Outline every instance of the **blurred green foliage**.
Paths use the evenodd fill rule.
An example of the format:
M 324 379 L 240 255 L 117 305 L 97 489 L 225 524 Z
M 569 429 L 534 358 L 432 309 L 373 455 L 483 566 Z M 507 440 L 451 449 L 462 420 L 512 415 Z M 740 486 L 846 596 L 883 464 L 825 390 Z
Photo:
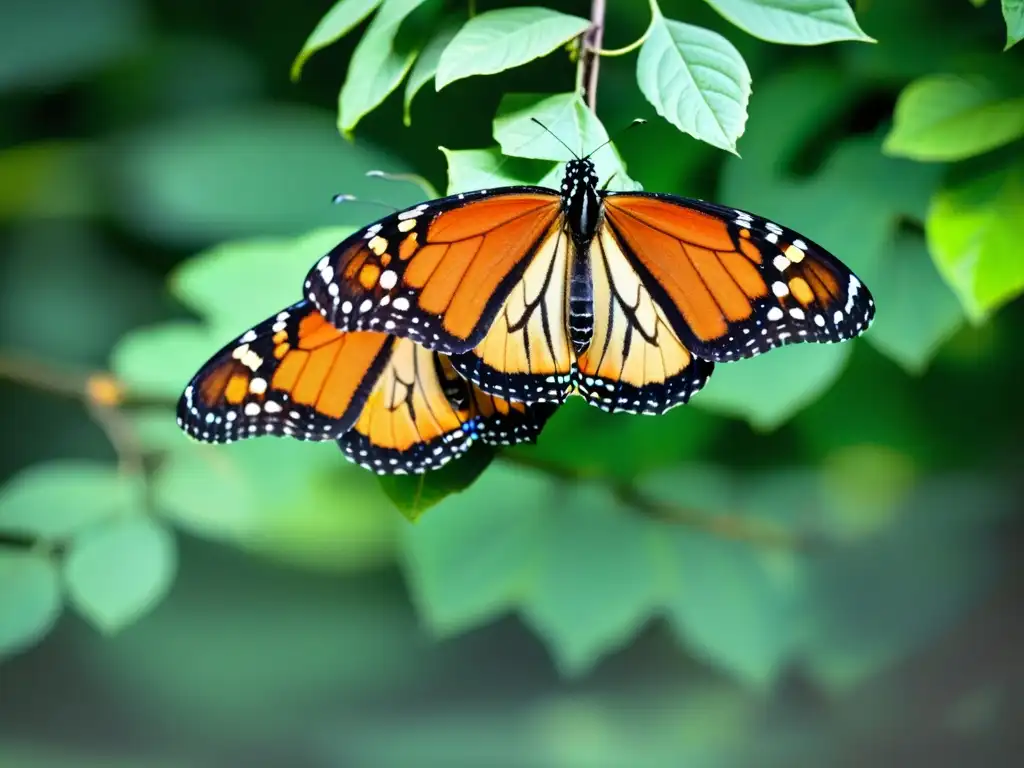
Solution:
M 1020 527 L 1022 264 L 1015 229 L 1024 207 L 1023 6 L 1014 0 L 940 4 L 917 0 L 839 0 L 608 1 L 604 48 L 634 50 L 601 59 L 597 116 L 573 90 L 590 2 L 568 0 L 529 10 L 512 1 L 356 0 L 284 7 L 268 0 L 217 6 L 156 0 L 51 1 L 5 5 L 0 163 L 0 429 L 8 436 L 0 462 L 0 765 L 192 765 L 209 762 L 330 765 L 871 765 L 1011 763 L 1020 679 L 1020 573 L 1012 568 Z M 594 158 L 611 184 L 710 198 L 779 220 L 832 249 L 864 278 L 879 302 L 876 325 L 854 344 L 789 348 L 721 367 L 692 404 L 655 419 L 606 414 L 572 399 L 550 421 L 538 444 L 495 453 L 482 448 L 423 480 L 376 479 L 329 446 L 266 439 L 215 448 L 187 442 L 174 424 L 172 405 L 195 368 L 231 337 L 295 299 L 308 266 L 347 233 L 380 214 L 370 200 L 401 207 L 423 199 L 424 188 L 365 173 L 420 174 L 433 188 L 453 191 L 513 183 L 557 183 L 566 150 L 528 121 L 538 115 L 577 151 L 617 138 Z M 122 403 L 88 397 L 84 373 L 109 367 L 126 394 Z M 331 207 L 336 191 L 364 200 Z M 649 125 L 617 135 L 636 116 Z

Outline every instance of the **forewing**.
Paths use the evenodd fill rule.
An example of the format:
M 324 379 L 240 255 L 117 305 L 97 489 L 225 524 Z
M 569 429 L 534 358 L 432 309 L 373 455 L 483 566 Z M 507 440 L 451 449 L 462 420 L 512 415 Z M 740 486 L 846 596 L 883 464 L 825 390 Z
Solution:
M 678 336 L 695 355 L 719 362 L 751 357 L 778 346 L 800 342 L 835 343 L 864 333 L 874 317 L 874 302 L 867 288 L 848 267 L 819 245 L 793 231 L 750 213 L 699 201 L 665 195 L 639 193 L 605 194 L 605 228 L 636 271 Z
M 304 440 L 334 440 L 353 426 L 376 380 L 389 357 L 393 339 L 385 334 L 366 332 L 342 333 L 327 323 L 312 304 L 304 300 L 261 322 L 216 353 L 199 371 L 185 389 L 177 408 L 178 424 L 190 437 L 203 442 L 222 443 L 267 434 L 293 437 Z
M 512 288 L 527 269 L 533 256 L 560 222 L 560 200 L 556 192 L 544 188 L 512 187 L 460 194 L 425 203 L 384 218 L 343 241 L 313 267 L 304 284 L 304 293 L 324 314 L 337 329 L 382 331 L 418 342 L 427 348 L 448 354 L 466 351 L 480 342 Z
M 572 253 L 572 240 L 567 230 L 562 226 L 552 229 L 508 294 L 482 341 L 471 351 L 451 356 L 451 363 L 460 374 L 487 393 L 509 400 L 529 403 L 548 402 L 561 403 L 567 395 L 574 368 L 574 354 L 567 330 L 567 300 Z

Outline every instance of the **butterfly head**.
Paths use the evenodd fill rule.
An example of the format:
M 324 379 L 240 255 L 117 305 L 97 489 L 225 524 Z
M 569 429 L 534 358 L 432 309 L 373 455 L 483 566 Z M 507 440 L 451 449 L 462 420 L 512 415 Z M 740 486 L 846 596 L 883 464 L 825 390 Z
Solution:
M 567 162 L 561 190 L 563 209 L 567 211 L 569 222 L 575 237 L 581 242 L 591 238 L 596 228 L 600 209 L 600 203 L 597 192 L 598 178 L 594 164 L 588 157 Z
M 566 164 L 565 172 L 562 183 L 561 191 L 564 198 L 570 198 L 579 193 L 585 188 L 596 188 L 598 181 L 595 164 L 588 158 L 570 160 Z

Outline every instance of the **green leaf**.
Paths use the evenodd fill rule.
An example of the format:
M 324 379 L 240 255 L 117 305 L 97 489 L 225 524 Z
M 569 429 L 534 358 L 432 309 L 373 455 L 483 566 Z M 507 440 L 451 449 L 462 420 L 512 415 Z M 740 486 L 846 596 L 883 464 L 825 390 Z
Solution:
M 92 529 L 76 537 L 66 557 L 64 571 L 70 601 L 81 614 L 103 633 L 112 634 L 124 628 L 154 608 L 169 590 L 176 570 L 176 552 L 173 538 L 169 531 L 152 520 L 142 516 L 127 516 Z
M 412 476 L 383 475 L 378 478 L 383 490 L 395 505 L 410 522 L 414 522 L 425 512 L 452 494 L 465 490 L 488 468 L 497 452 L 493 446 L 477 443 L 468 453 L 440 469 Z
M 381 0 L 338 0 L 317 25 L 307 39 L 292 65 L 291 77 L 294 82 L 300 78 L 302 69 L 305 63 L 313 54 L 337 41 L 346 35 L 366 18 L 381 4 Z
M 494 121 L 493 134 L 505 155 L 516 157 L 559 161 L 559 165 L 553 170 L 557 176 L 562 173 L 562 164 L 568 160 L 566 148 L 553 136 L 557 136 L 580 156 L 585 156 L 608 141 L 608 134 L 602 123 L 577 94 L 568 93 L 551 96 L 544 94 L 506 94 L 500 104 Z M 598 175 L 603 181 L 613 177 L 610 189 L 633 189 L 635 184 L 626 174 L 624 163 L 615 146 L 609 144 L 593 155 Z M 547 130 L 534 123 L 533 117 L 545 124 Z
M 546 501 L 552 489 L 548 480 L 541 475 L 498 465 L 467 490 L 446 500 L 415 526 L 406 526 L 401 536 L 406 572 L 419 610 L 434 632 L 442 636 L 452 635 L 497 617 L 512 608 L 532 584 L 532 569 L 537 537 L 542 534 L 548 512 L 539 502 Z
M 759 552 L 749 544 L 727 540 L 694 532 L 680 531 L 674 538 L 673 554 L 678 564 L 679 588 L 669 604 L 669 614 L 678 633 L 696 654 L 721 666 L 747 683 L 762 687 L 770 685 L 795 652 L 799 642 L 799 625 L 793 621 L 804 584 L 791 553 Z
M 750 74 L 741 55 L 727 39 L 709 30 L 665 19 L 659 15 L 654 19 L 651 32 L 641 49 L 637 64 L 637 78 L 641 91 L 659 114 L 682 131 L 702 141 L 736 154 L 736 141 L 744 132 L 751 86 Z
M 519 7 L 485 12 L 473 17 L 458 32 L 441 55 L 436 76 L 436 89 L 440 90 L 454 81 L 476 75 L 493 74 L 517 67 L 548 54 L 585 31 L 590 24 L 587 19 L 564 14 L 541 7 Z
M 428 0 L 384 0 L 380 9 L 354 51 L 339 98 L 338 129 L 348 137 L 361 118 L 378 106 L 401 82 L 412 66 L 419 48 L 419 41 L 403 39 L 399 34 L 405 20 Z
M 411 108 L 413 99 L 422 88 L 435 77 L 442 53 L 454 37 L 462 23 L 461 19 L 452 19 L 440 28 L 423 48 L 412 69 L 406 83 L 403 107 L 403 121 L 406 126 L 411 126 Z
M 622 510 L 604 489 L 585 483 L 566 485 L 539 473 L 502 463 L 494 466 L 470 488 L 445 500 L 419 523 L 402 531 L 406 568 L 417 603 L 434 630 L 445 635 L 461 631 L 517 607 L 544 638 L 566 674 L 581 674 L 603 654 L 626 642 L 651 613 L 661 594 L 660 568 L 648 520 Z
M 39 554 L 0 549 L 0 659 L 35 645 L 52 629 L 62 611 L 59 574 L 53 562 Z
M 668 616 L 675 630 L 688 649 L 728 671 L 748 685 L 766 689 L 801 649 L 805 630 L 807 574 L 797 551 L 731 540 L 678 526 L 664 531 L 670 566 L 668 577 Z M 829 509 L 821 502 L 816 473 L 780 470 L 762 473 L 732 473 L 712 466 L 692 464 L 685 469 L 664 470 L 641 480 L 640 489 L 660 500 L 706 516 L 710 521 L 724 514 L 751 524 L 768 524 L 783 531 L 801 533 L 803 519 L 798 509 L 813 503 L 815 519 L 827 516 Z
M 567 491 L 556 513 L 550 504 L 544 534 L 534 555 L 533 588 L 528 591 L 520 609 L 526 621 L 547 641 L 564 673 L 573 677 L 588 671 L 600 657 L 612 650 L 625 646 L 656 611 L 661 598 L 662 574 L 655 530 L 644 520 L 615 502 L 607 490 L 584 485 Z
M 159 397 L 177 398 L 201 365 L 222 346 L 258 322 L 297 300 L 296 289 L 313 263 L 351 232 L 350 228 L 332 227 L 314 231 L 300 238 L 270 238 L 226 243 L 203 252 L 179 265 L 170 277 L 172 291 L 182 303 L 204 317 L 206 323 L 173 322 L 137 329 L 125 336 L 115 347 L 111 361 L 112 370 L 138 394 Z M 244 281 L 245 289 L 225 293 L 224 286 L 240 285 Z
M 861 30 L 848 0 L 706 0 L 710 5 L 729 21 L 753 36 L 771 42 L 798 45 L 815 45 L 840 41 L 875 41 Z
M 1006 98 L 992 83 L 980 78 L 967 78 L 950 75 L 936 75 L 919 79 L 906 87 L 899 97 L 894 114 L 894 124 L 885 141 L 884 150 L 887 154 L 907 157 L 921 161 L 952 161 L 965 159 L 991 150 L 1024 136 L 1024 97 Z
M 277 104 L 267 104 L 193 114 L 144 129 L 109 144 L 104 159 L 114 194 L 110 207 L 132 231 L 144 238 L 156 238 L 179 247 L 197 248 L 236 238 L 298 235 L 320 227 L 366 224 L 366 207 L 331 205 L 332 196 L 340 191 L 402 207 L 416 203 L 421 197 L 411 184 L 383 184 L 365 177 L 367 171 L 383 168 L 399 173 L 408 170 L 392 157 L 368 145 L 347 142 L 339 138 L 333 115 L 320 110 Z
M 709 383 L 690 403 L 708 411 L 745 419 L 760 430 L 769 431 L 777 428 L 828 389 L 840 375 L 846 364 L 851 350 L 851 344 L 826 345 L 807 344 L 784 347 L 752 359 L 717 365 Z
M 182 322 L 164 324 L 132 331 L 119 342 L 112 353 L 111 368 L 118 378 L 127 385 L 132 393 L 139 396 L 175 398 L 179 397 L 198 368 L 214 353 L 231 339 L 218 340 L 199 324 Z
M 99 69 L 130 55 L 145 43 L 144 15 L 139 5 L 131 0 L 83 0 L 75 5 L 76 23 L 59 23 L 68 8 L 64 0 L 40 0 L 29 3 L 5 3 L 0 9 L 0 29 L 4 30 L 5 44 L 0 55 L 0 91 L 32 89 L 53 90 L 69 82 L 79 82 L 93 75 Z
M 138 479 L 120 472 L 113 465 L 81 460 L 64 460 L 35 465 L 19 473 L 0 489 L 0 531 L 27 535 L 53 542 L 58 542 L 104 519 L 137 511 L 143 505 L 142 486 Z
M 956 180 L 936 194 L 927 221 L 927 233 L 929 248 L 941 274 L 957 295 L 970 318 L 979 321 L 1024 290 L 1024 261 L 1019 256 L 1019 236 L 1018 219 L 1024 207 L 1024 160 L 1019 159 L 1014 163 L 991 163 L 991 167 L 964 179 Z
M 515 157 L 550 160 L 565 162 L 569 159 L 566 148 L 559 139 L 580 157 L 589 151 L 583 144 L 590 136 L 584 134 L 584 120 L 587 124 L 588 133 L 603 132 L 603 128 L 596 117 L 588 118 L 587 114 L 592 115 L 575 92 L 551 96 L 544 94 L 504 94 L 493 124 L 493 134 L 504 154 Z M 543 123 L 548 131 L 533 122 L 533 117 Z
M 729 473 L 709 467 L 691 466 L 686 471 L 664 472 L 645 480 L 641 487 L 661 499 L 712 515 L 724 513 L 743 520 L 779 523 L 792 533 L 835 532 L 850 528 L 850 516 L 876 515 L 884 506 L 885 521 L 853 539 L 831 539 L 812 552 L 768 548 L 706 536 L 680 527 L 663 533 L 672 553 L 667 602 L 670 619 L 687 647 L 748 683 L 765 688 L 790 664 L 809 667 L 816 679 L 839 689 L 858 682 L 930 640 L 965 609 L 994 574 L 990 554 L 992 525 L 1012 509 L 1006 484 L 993 478 L 925 477 L 911 483 L 887 483 L 889 462 L 862 464 L 856 487 L 885 491 L 869 501 L 862 493 L 851 494 L 850 479 L 837 484 L 837 476 L 803 470 Z M 918 553 L 912 560 L 905 557 L 908 545 Z
M 536 444 L 511 447 L 506 451 L 513 456 L 520 456 L 527 461 L 543 462 L 555 467 L 563 467 L 588 476 L 617 478 L 628 480 L 655 468 L 692 460 L 700 456 L 714 438 L 720 425 L 720 420 L 694 408 L 678 407 L 659 417 L 636 416 L 628 414 L 610 414 L 593 407 L 578 397 L 570 397 L 550 419 Z M 625 445 L 631 446 L 629 452 L 620 450 Z
M 871 286 L 877 305 L 886 309 L 879 312 L 869 333 L 872 344 L 912 373 L 922 373 L 942 343 L 949 339 L 963 324 L 964 313 L 956 297 L 939 275 L 929 254 L 924 239 L 917 235 L 905 235 L 897 238 L 886 254 Z
M 1002 0 L 1002 11 L 1007 29 L 1007 40 L 1004 50 L 1008 50 L 1024 37 L 1024 0 Z
M 686 647 L 744 682 L 766 689 L 789 664 L 806 665 L 828 685 L 854 683 L 926 642 L 969 605 L 969 598 L 994 576 L 987 534 L 1012 509 L 1006 481 L 992 477 L 953 481 L 893 473 L 890 461 L 860 462 L 856 487 L 839 474 L 802 470 L 737 473 L 694 464 L 641 478 L 636 491 L 661 509 L 676 508 L 732 531 L 771 528 L 794 537 L 825 536 L 826 545 L 809 552 L 712 537 L 683 525 L 654 521 L 623 502 L 604 484 L 572 481 L 505 462 L 496 465 L 468 490 L 447 499 L 417 525 L 402 527 L 405 571 L 420 612 L 437 633 L 451 635 L 515 610 L 539 632 L 565 674 L 578 675 L 634 634 L 651 615 L 666 614 Z M 925 574 L 905 555 L 908 545 L 922 553 Z M 871 526 L 850 516 L 871 515 Z M 921 610 L 901 610 L 911 603 Z
M 297 290 L 311 266 L 353 231 L 350 227 L 325 227 L 295 238 L 266 238 L 227 242 L 204 251 L 182 263 L 172 272 L 169 283 L 173 294 L 184 304 L 203 316 L 212 331 L 230 336 L 240 334 L 256 323 L 298 300 Z M 245 289 L 225 295 L 224 285 L 237 285 L 244 280 Z
M 334 443 L 305 443 L 291 440 L 253 439 L 226 446 L 197 445 L 183 439 L 181 447 L 165 458 L 152 479 L 153 500 L 162 514 L 192 533 L 210 539 L 231 542 L 243 548 L 304 567 L 348 572 L 376 566 L 391 559 L 396 523 L 401 522 L 372 473 L 347 462 Z
M 512 185 L 536 184 L 548 174 L 559 167 L 555 164 L 516 158 L 505 157 L 498 148 L 475 150 L 451 150 L 443 146 L 439 147 L 446 158 L 448 166 L 448 183 L 447 194 Z

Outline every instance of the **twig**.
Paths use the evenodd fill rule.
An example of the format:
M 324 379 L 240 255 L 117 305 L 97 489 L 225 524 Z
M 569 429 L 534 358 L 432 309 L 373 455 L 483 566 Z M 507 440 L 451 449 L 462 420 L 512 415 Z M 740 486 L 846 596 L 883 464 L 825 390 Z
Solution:
M 763 546 L 798 549 L 810 544 L 809 537 L 789 532 L 762 522 L 736 515 L 712 514 L 657 500 L 644 494 L 632 484 L 595 472 L 559 465 L 541 459 L 502 452 L 498 457 L 507 463 L 541 472 L 566 484 L 595 483 L 606 488 L 622 503 L 650 517 L 667 523 L 683 525 L 717 536 Z M 145 451 L 122 408 L 126 398 L 123 385 L 109 374 L 65 370 L 27 358 L 0 353 L 0 376 L 39 389 L 79 399 L 85 404 L 90 415 L 103 430 L 117 455 L 122 472 L 142 472 Z M 30 548 L 38 544 L 33 540 L 17 536 L 1 535 L 0 546 Z
M 128 420 L 118 406 L 124 402 L 124 386 L 108 373 L 70 370 L 22 356 L 0 352 L 0 377 L 34 388 L 79 400 L 84 404 L 91 417 L 104 432 L 118 457 L 120 469 L 128 473 L 141 473 L 143 468 L 143 450 Z
M 580 79 L 585 100 L 591 111 L 596 111 L 596 104 L 599 68 L 599 53 L 603 39 L 606 0 L 592 0 L 590 25 L 581 38 L 580 66 L 581 70 Z
M 812 538 L 759 521 L 737 515 L 725 514 L 711 514 L 698 510 L 657 500 L 643 493 L 632 484 L 597 473 L 580 470 L 517 454 L 501 453 L 498 457 L 506 463 L 535 470 L 568 483 L 590 482 L 604 487 L 623 504 L 649 517 L 665 523 L 682 525 L 722 538 L 744 542 L 759 546 L 796 550 L 808 549 L 814 543 Z
M 34 388 L 77 399 L 85 399 L 88 375 L 80 372 L 66 370 L 19 355 L 0 353 L 0 377 Z

